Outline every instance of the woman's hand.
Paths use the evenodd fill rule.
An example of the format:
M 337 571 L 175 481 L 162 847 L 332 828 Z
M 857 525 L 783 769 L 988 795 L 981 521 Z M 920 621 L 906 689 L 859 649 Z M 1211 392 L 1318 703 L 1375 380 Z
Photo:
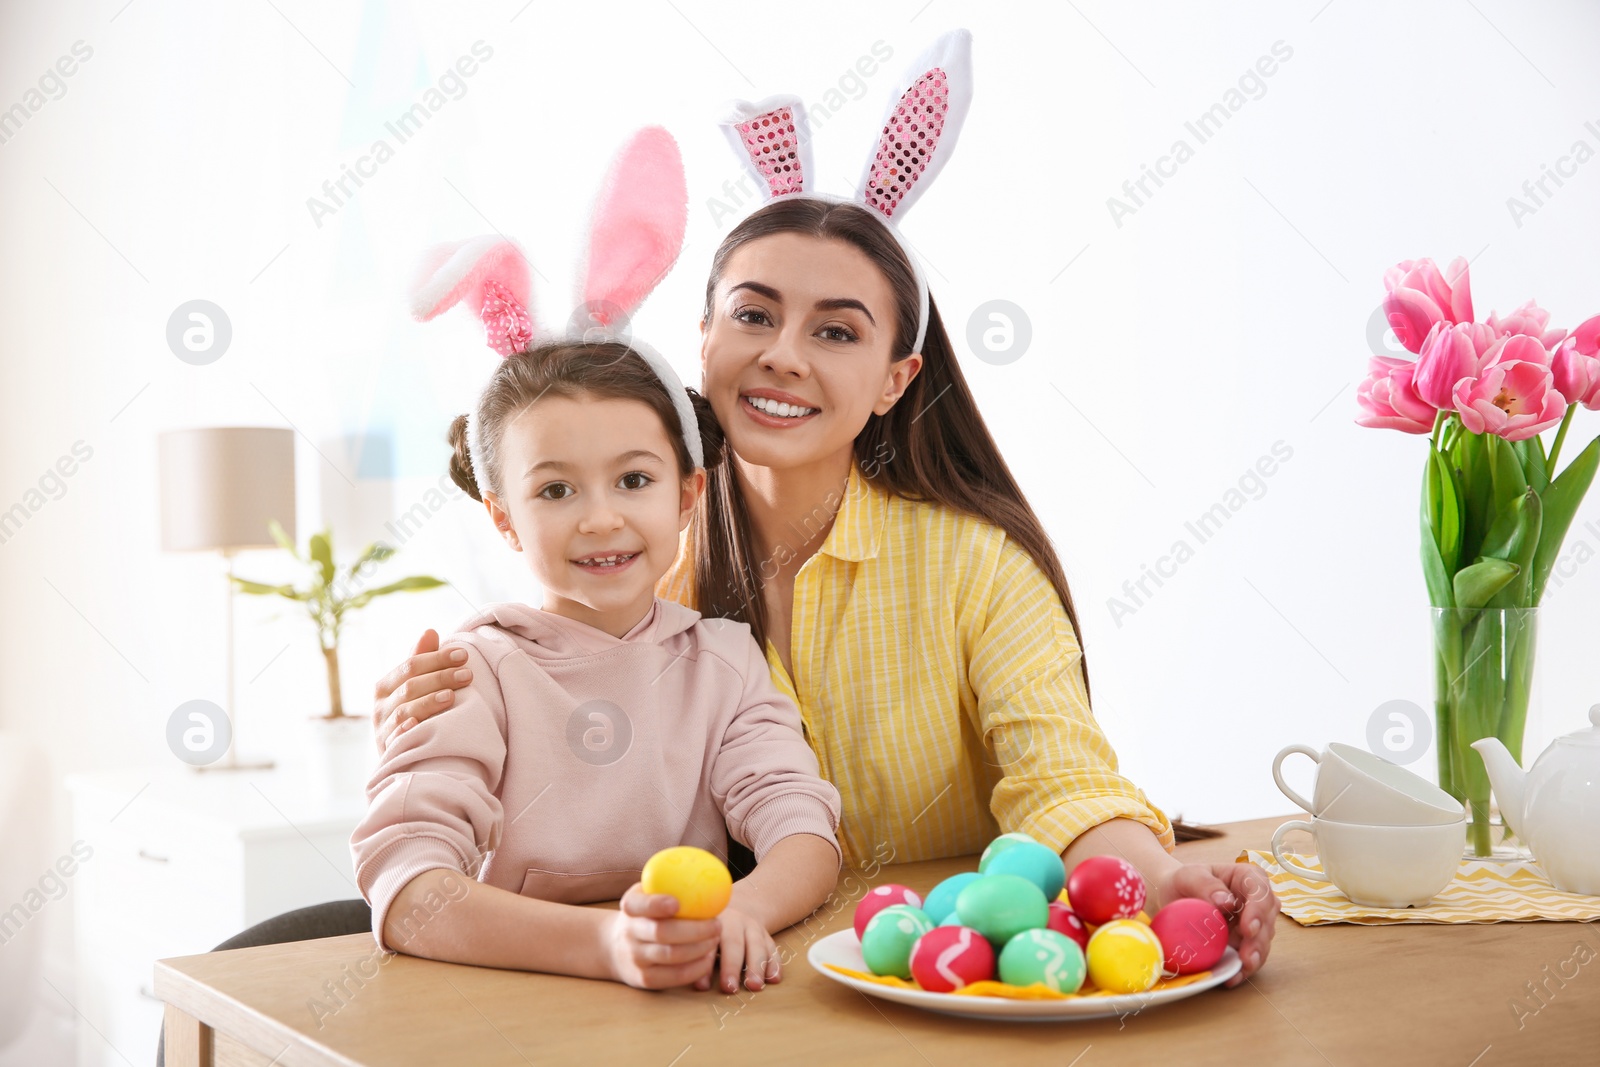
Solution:
M 616 980 L 640 989 L 663 989 L 692 984 L 710 976 L 723 927 L 718 919 L 694 920 L 673 918 L 679 903 L 670 895 L 645 893 L 637 882 L 622 896 L 619 912 L 610 917 L 604 929 L 604 942 L 609 970 Z
M 720 947 L 720 990 L 726 993 L 737 992 L 742 971 L 746 988 L 759 992 L 767 982 L 777 983 L 781 978 L 780 960 L 775 942 L 762 923 L 752 916 L 734 907 L 728 907 L 720 914 L 722 929 Z M 700 990 L 709 990 L 712 976 L 708 974 L 697 981 L 694 986 Z
M 1229 944 L 1237 949 L 1243 966 L 1241 972 L 1225 984 L 1230 987 L 1237 986 L 1259 970 L 1269 953 L 1280 905 L 1265 871 L 1251 862 L 1220 864 L 1185 864 L 1174 869 L 1156 889 L 1161 906 L 1183 897 L 1199 898 L 1214 904 L 1228 916 L 1230 928 Z
M 374 735 L 381 755 L 391 740 L 420 721 L 449 708 L 453 702 L 453 689 L 466 687 L 471 681 L 471 671 L 461 666 L 466 660 L 466 652 L 458 648 L 441 653 L 437 631 L 430 629 L 417 641 L 413 655 L 377 682 L 373 715 Z

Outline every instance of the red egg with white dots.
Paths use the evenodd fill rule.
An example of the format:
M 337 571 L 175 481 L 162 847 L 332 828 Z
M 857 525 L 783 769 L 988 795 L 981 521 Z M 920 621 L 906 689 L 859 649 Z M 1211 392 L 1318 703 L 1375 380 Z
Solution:
M 1092 926 L 1099 926 L 1116 919 L 1131 919 L 1138 915 L 1145 903 L 1147 892 L 1143 876 L 1129 863 L 1117 856 L 1090 856 L 1075 867 L 1067 881 L 1067 891 L 1073 910 L 1081 921 Z
M 922 935 L 912 948 L 909 963 L 913 978 L 924 991 L 949 993 L 976 982 L 994 979 L 996 960 L 995 954 L 987 938 L 975 930 L 962 926 L 942 926 Z
M 888 884 L 871 889 L 858 904 L 854 913 L 854 927 L 858 940 L 862 938 L 867 924 L 878 912 L 892 905 L 903 904 L 919 909 L 923 906 L 921 896 L 906 886 L 899 884 Z
M 1222 911 L 1208 902 L 1197 898 L 1181 898 L 1163 907 L 1149 923 L 1163 946 L 1165 972 L 1186 975 L 1211 969 L 1221 959 L 1227 949 L 1229 938 L 1229 922 Z
M 1084 922 L 1065 904 L 1055 901 L 1050 904 L 1047 924 L 1048 928 L 1059 932 L 1075 941 L 1081 948 L 1086 950 L 1090 934 Z

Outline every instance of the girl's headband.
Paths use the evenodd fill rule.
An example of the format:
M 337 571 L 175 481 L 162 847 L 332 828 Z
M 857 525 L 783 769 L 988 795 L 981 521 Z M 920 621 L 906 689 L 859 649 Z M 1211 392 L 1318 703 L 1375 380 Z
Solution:
M 762 203 L 783 197 L 802 197 L 837 202 L 852 202 L 871 210 L 901 246 L 916 275 L 919 292 L 919 320 L 912 351 L 922 351 L 929 315 L 928 284 L 918 258 L 895 225 L 944 166 L 952 153 L 971 102 L 971 34 L 963 28 L 944 33 L 912 63 L 890 101 L 882 128 L 852 199 L 815 193 L 809 129 L 801 99 L 793 95 L 777 95 L 755 103 L 735 101 L 721 124 L 735 150 L 766 194 Z
M 553 341 L 622 342 L 639 353 L 664 384 L 678 414 L 681 433 L 694 467 L 704 465 L 698 422 L 686 390 L 671 365 L 652 348 L 628 336 L 627 320 L 672 266 L 681 251 L 686 227 L 688 199 L 681 154 L 675 140 L 662 127 L 646 127 L 634 135 L 615 157 L 592 212 L 586 260 L 578 293 L 579 309 L 561 333 L 539 330 L 533 320 L 529 261 L 516 243 L 501 235 L 487 235 L 433 247 L 424 256 L 410 288 L 411 314 L 425 322 L 462 302 L 484 321 L 489 346 L 505 358 Z M 475 466 L 483 454 L 477 405 L 468 416 L 469 461 Z

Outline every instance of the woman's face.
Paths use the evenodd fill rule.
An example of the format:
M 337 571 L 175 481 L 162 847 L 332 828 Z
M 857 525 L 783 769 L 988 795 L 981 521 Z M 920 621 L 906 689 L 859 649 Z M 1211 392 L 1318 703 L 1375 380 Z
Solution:
M 621 636 L 648 611 L 657 581 L 671 566 L 705 476 L 702 470 L 681 481 L 675 454 L 661 419 L 649 405 L 633 400 L 545 396 L 505 425 L 501 445 L 503 498 L 486 491 L 483 502 L 511 548 L 525 553 L 534 577 L 546 592 L 543 608 Z M 632 554 L 633 558 L 611 568 L 583 561 L 615 554 Z
M 703 387 L 733 450 L 745 464 L 775 468 L 793 468 L 830 460 L 849 452 L 871 414 L 887 413 L 915 376 L 923 360 L 919 353 L 891 363 L 896 327 L 895 305 L 889 282 L 866 254 L 845 241 L 782 232 L 748 241 L 730 256 L 713 295 L 711 313 L 703 328 L 702 363 Z M 759 410 L 783 401 L 791 407 Z

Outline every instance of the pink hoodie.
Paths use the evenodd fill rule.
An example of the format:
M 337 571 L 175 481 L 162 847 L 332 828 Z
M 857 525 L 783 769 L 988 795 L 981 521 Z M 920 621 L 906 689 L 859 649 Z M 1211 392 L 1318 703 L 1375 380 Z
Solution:
M 726 829 L 760 858 L 783 837 L 811 833 L 834 843 L 841 803 L 835 786 L 820 778 L 817 759 L 802 735 L 799 711 L 772 683 L 768 666 L 745 623 L 701 617 L 698 612 L 658 596 L 643 620 L 621 639 L 580 622 L 517 603 L 497 603 L 470 617 L 442 646 L 466 648 L 473 680 L 450 709 L 420 722 L 390 744 L 366 789 L 370 807 L 350 839 L 357 882 L 373 910 L 373 933 L 381 949 L 387 910 L 403 886 L 425 870 L 448 867 L 522 895 L 571 904 L 617 899 L 639 878 L 644 862 L 659 849 L 687 843 L 723 855 Z

